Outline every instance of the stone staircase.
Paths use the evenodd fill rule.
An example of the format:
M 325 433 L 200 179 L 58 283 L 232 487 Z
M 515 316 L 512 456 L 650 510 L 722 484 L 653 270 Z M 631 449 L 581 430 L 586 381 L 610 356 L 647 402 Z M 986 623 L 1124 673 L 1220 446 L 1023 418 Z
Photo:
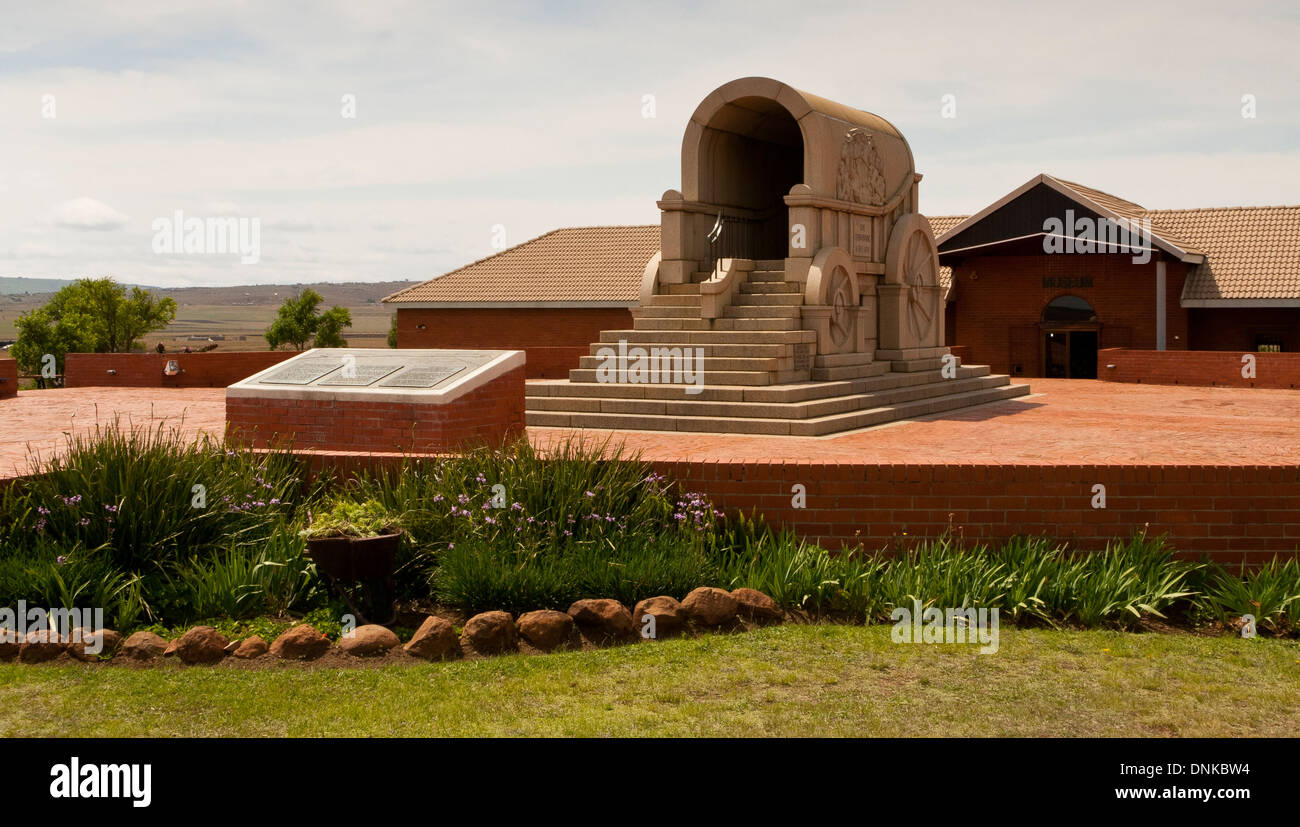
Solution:
M 941 358 L 903 364 L 865 360 L 860 354 L 816 355 L 817 333 L 802 328 L 802 284 L 784 281 L 783 261 L 757 261 L 718 318 L 702 318 L 701 284 L 712 274 L 696 272 L 692 283 L 659 285 L 661 292 L 633 311 L 634 329 L 605 331 L 567 380 L 531 380 L 526 388 L 527 425 L 539 427 L 674 431 L 819 436 L 1021 396 L 1029 392 L 1027 385 L 1011 385 L 1007 376 L 994 375 L 984 366 L 957 366 L 955 378 L 941 376 Z M 601 373 L 602 349 L 618 349 L 622 342 L 630 354 L 637 348 L 680 348 L 703 356 L 694 362 L 702 388 L 671 382 L 647 382 L 631 362 L 626 370 Z

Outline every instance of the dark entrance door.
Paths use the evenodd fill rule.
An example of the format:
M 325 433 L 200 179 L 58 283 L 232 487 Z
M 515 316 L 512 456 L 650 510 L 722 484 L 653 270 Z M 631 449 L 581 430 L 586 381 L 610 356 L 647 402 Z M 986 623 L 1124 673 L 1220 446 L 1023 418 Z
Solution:
M 1044 367 L 1043 376 L 1050 378 L 1096 379 L 1097 375 L 1098 334 L 1096 330 L 1053 330 L 1044 332 Z
M 1070 335 L 1070 347 L 1069 378 L 1090 379 L 1097 379 L 1097 373 L 1098 335 L 1096 331 L 1072 331 Z
M 1090 304 L 1079 296 L 1063 295 L 1055 298 L 1044 309 L 1040 325 L 1043 332 L 1043 376 L 1051 378 L 1096 378 L 1100 323 Z

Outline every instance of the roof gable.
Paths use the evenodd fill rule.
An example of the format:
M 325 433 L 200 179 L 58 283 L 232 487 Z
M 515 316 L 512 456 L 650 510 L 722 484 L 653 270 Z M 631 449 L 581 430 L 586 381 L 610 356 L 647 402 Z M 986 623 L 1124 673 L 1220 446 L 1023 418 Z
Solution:
M 1045 236 L 1044 220 L 1053 217 L 1064 220 L 1070 210 L 1076 218 L 1107 219 L 1113 221 L 1142 221 L 1149 212 L 1135 203 L 1094 189 L 1045 174 L 1040 174 L 984 209 L 954 226 L 937 238 L 940 254 L 949 253 L 1011 241 Z M 1199 263 L 1204 259 L 1201 251 L 1152 222 L 1150 228 L 1153 245 L 1178 259 L 1191 263 Z

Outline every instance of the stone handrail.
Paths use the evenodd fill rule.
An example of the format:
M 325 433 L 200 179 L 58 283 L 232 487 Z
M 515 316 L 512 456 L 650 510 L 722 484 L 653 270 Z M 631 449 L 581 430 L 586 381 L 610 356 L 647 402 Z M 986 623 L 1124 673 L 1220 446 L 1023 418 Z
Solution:
M 650 298 L 656 293 L 659 266 L 662 259 L 662 251 L 657 251 L 645 266 L 640 287 L 639 304 L 644 307 L 649 304 Z
M 712 276 L 700 285 L 701 306 L 701 318 L 711 319 L 720 317 L 727 306 L 731 304 L 732 298 L 739 286 L 747 281 L 748 273 L 754 269 L 754 261 L 747 259 L 724 258 L 718 260 Z

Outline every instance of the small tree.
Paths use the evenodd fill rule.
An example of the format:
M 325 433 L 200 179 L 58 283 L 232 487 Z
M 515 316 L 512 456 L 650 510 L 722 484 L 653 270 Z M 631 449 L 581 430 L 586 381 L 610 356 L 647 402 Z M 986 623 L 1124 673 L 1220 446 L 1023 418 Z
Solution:
M 387 343 L 390 348 L 398 348 L 398 320 L 397 313 L 393 312 L 391 319 L 390 329 L 387 338 Z
M 317 310 L 324 298 L 313 290 L 307 288 L 298 297 L 286 299 L 279 309 L 277 317 L 265 333 L 269 346 L 276 350 L 282 345 L 288 345 L 303 351 L 310 340 L 315 347 L 344 347 L 348 344 L 341 334 L 343 328 L 352 326 L 349 310 L 337 305 L 322 313 Z
M 170 298 L 157 298 L 149 291 L 134 286 L 128 295 L 125 287 L 106 277 L 99 279 L 80 279 L 60 289 L 47 304 L 21 315 L 15 324 L 18 331 L 18 340 L 11 350 L 23 370 L 35 373 L 39 370 L 46 353 L 54 355 L 59 371 L 63 370 L 64 356 L 70 352 L 128 352 L 137 347 L 141 338 L 148 333 L 165 328 L 176 316 L 176 302 Z

